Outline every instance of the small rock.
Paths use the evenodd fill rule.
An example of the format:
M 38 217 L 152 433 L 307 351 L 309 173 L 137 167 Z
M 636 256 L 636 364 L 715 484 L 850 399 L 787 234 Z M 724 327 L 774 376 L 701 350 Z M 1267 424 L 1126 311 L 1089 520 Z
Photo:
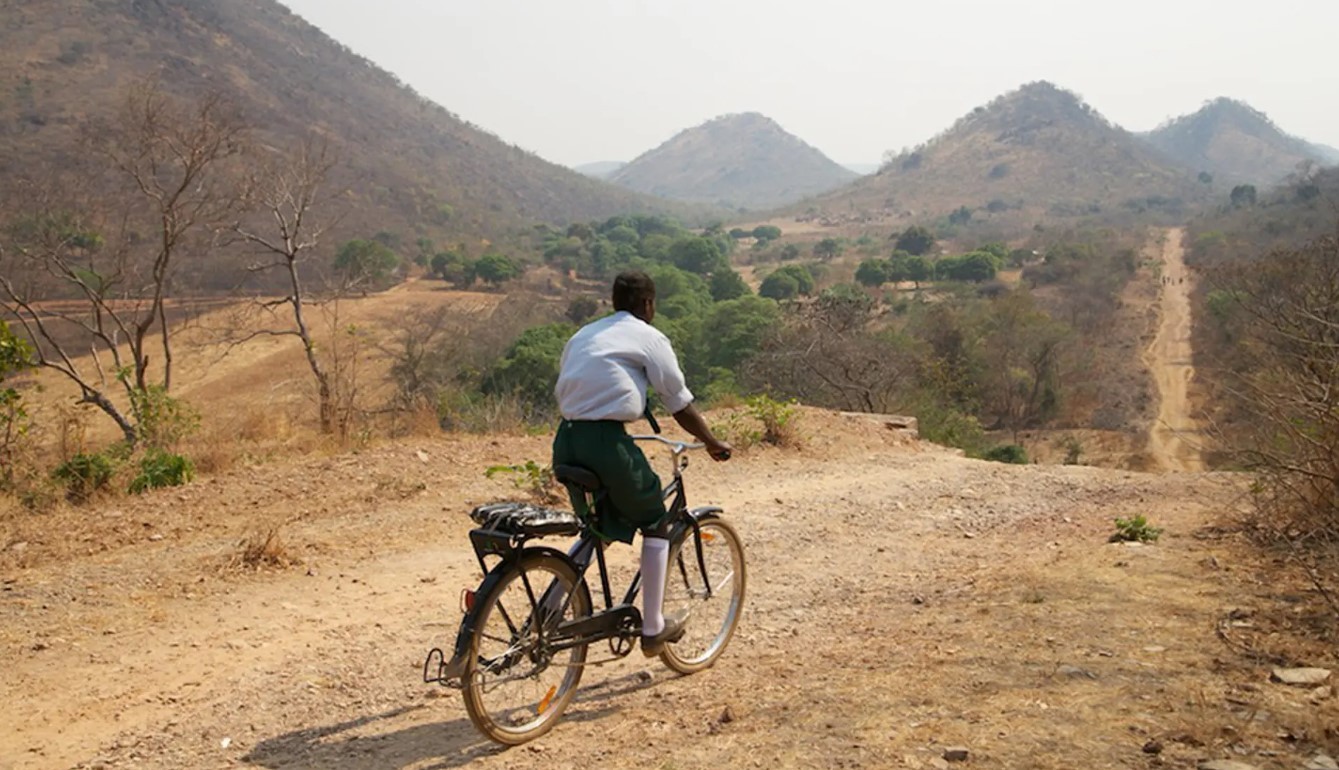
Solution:
M 1225 759 L 1211 760 L 1202 762 L 1197 765 L 1198 770 L 1258 770 L 1257 766 L 1235 760 Z
M 1317 702 L 1329 699 L 1333 694 L 1332 688 L 1328 686 L 1321 686 L 1312 690 L 1310 694 L 1310 699 L 1315 702 Z
M 1165 647 L 1157 645 L 1150 645 L 1143 648 L 1144 651 L 1150 653 L 1161 653 L 1166 651 Z
M 920 595 L 913 595 L 911 599 L 911 603 L 917 605 L 922 605 L 926 603 L 926 601 L 924 597 Z
M 224 737 L 220 742 L 221 748 L 226 750 L 231 746 L 232 740 L 230 737 Z
M 727 724 L 733 722 L 736 718 L 731 707 L 727 705 L 716 721 L 721 724 Z
M 935 757 L 930 760 L 930 765 L 937 770 L 947 770 L 950 766 L 948 762 L 941 757 Z
M 1098 679 L 1098 675 L 1090 671 L 1071 665 L 1062 665 L 1057 669 L 1057 673 L 1061 675 L 1076 678 Z
M 1331 670 L 1320 668 L 1293 668 L 1289 669 L 1275 668 L 1272 673 L 1271 680 L 1285 684 L 1314 686 L 1323 684 L 1328 681 L 1331 675 Z
M 652 681 L 653 677 L 652 673 L 648 670 L 641 670 L 636 675 L 639 682 L 647 682 Z
M 426 464 L 429 460 L 429 455 L 425 451 L 421 450 L 416 450 L 416 456 L 419 461 Z
M 35 652 L 40 652 L 49 649 L 50 645 L 47 643 L 42 641 L 38 641 L 31 645 L 30 649 Z
M 965 762 L 969 757 L 969 751 L 966 747 L 956 746 L 945 747 L 943 754 L 943 759 L 949 762 Z
M 1325 754 L 1317 754 L 1306 762 L 1303 766 L 1304 770 L 1339 770 L 1339 763 L 1333 758 Z
M 1143 745 L 1142 749 L 1143 753 L 1155 755 L 1159 754 L 1163 751 L 1164 747 L 1162 743 L 1155 739 L 1151 739 Z
M 150 535 L 148 539 L 152 542 L 156 542 L 164 540 L 164 535 L 160 533 L 155 533 Z
M 21 553 L 29 547 L 29 543 L 26 541 L 20 541 L 15 543 L 10 546 L 10 550 L 16 553 Z

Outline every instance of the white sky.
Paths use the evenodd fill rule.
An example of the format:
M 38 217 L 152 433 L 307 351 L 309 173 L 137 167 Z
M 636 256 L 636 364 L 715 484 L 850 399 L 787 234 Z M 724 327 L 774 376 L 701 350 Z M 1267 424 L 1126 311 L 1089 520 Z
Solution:
M 1105 116 L 1132 131 L 1146 130 L 1220 95 L 1244 100 L 1291 134 L 1339 147 L 1339 66 L 1333 54 L 1339 18 L 1336 0 L 1127 0 L 1094 4 L 1083 0 L 825 0 L 801 3 L 779 0 L 280 0 L 305 19 L 464 119 L 549 160 L 568 165 L 607 160 L 630 160 L 680 131 L 725 113 L 759 111 L 839 162 L 878 162 L 884 152 L 922 143 L 976 106 L 1029 81 L 1046 79 L 1077 93 Z

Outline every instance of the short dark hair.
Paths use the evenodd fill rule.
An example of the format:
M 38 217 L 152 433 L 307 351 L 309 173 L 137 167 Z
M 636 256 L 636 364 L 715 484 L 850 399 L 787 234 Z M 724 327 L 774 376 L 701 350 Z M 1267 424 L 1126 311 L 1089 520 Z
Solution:
M 654 281 L 644 272 L 635 270 L 621 272 L 614 280 L 612 291 L 612 303 L 615 311 L 631 311 L 637 308 L 642 302 L 655 299 L 656 293 Z

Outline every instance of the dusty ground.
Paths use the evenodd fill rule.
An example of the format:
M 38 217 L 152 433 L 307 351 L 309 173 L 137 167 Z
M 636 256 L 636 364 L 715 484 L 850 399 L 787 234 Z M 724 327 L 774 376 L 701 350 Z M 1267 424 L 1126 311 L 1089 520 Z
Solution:
M 487 466 L 547 457 L 547 437 L 434 437 L 298 459 L 257 456 L 190 486 L 57 514 L 0 516 L 0 693 L 7 717 L 0 733 L 0 768 L 447 768 L 472 763 L 482 768 L 941 767 L 946 746 L 966 747 L 968 768 L 1195 767 L 1203 760 L 1233 758 L 1259 768 L 1301 768 L 1320 752 L 1339 757 L 1339 705 L 1332 687 L 1291 687 L 1269 681 L 1273 664 L 1339 667 L 1339 655 L 1313 592 L 1247 545 L 1230 526 L 1247 482 L 1231 474 L 1134 472 L 1072 466 L 1010 466 L 973 461 L 891 430 L 878 418 L 803 411 L 804 447 L 753 449 L 722 465 L 699 460 L 688 472 L 693 501 L 721 503 L 746 540 L 750 590 L 739 634 L 717 667 L 689 678 L 673 677 L 657 663 L 635 658 L 587 671 L 579 699 L 553 733 L 529 746 L 502 752 L 475 735 L 456 692 L 420 683 L 423 654 L 454 637 L 459 592 L 479 577 L 465 537 L 471 505 L 517 494 L 504 480 L 483 478 Z M 299 564 L 256 571 L 235 565 L 243 544 L 278 528 L 276 553 Z M 1114 519 L 1140 514 L 1165 531 L 1154 545 L 1109 544 Z M 258 374 L 239 368 L 226 374 L 233 387 Z M 630 572 L 631 549 L 618 548 L 617 564 Z M 279 362 L 257 353 L 252 367 Z
M 1170 230 L 1163 243 L 1161 279 L 1163 283 L 1160 325 L 1155 339 L 1146 352 L 1145 360 L 1149 370 L 1153 373 L 1161 396 L 1158 417 L 1149 434 L 1149 450 L 1165 469 L 1195 471 L 1204 469 L 1201 451 L 1200 431 L 1188 403 L 1188 391 L 1195 374 L 1192 355 L 1190 298 L 1195 276 L 1185 268 L 1182 229 Z

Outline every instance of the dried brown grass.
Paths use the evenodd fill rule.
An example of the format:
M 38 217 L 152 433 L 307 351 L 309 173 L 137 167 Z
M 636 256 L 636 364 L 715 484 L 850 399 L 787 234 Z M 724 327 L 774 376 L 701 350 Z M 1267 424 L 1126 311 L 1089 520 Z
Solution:
M 262 531 L 257 531 L 240 542 L 236 553 L 232 555 L 227 564 L 229 569 L 259 570 L 266 569 L 281 569 L 299 565 L 303 561 L 292 552 L 280 533 L 280 526 L 274 526 Z

